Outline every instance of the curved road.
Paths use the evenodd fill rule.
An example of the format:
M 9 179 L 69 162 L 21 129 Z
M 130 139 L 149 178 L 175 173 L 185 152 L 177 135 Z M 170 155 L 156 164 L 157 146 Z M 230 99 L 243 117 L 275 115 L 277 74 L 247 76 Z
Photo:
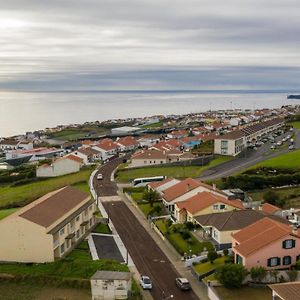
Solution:
M 96 180 L 94 177 L 94 187 L 118 233 L 129 252 L 132 259 L 140 274 L 149 275 L 153 282 L 153 288 L 151 292 L 152 297 L 156 300 L 165 299 L 170 299 L 169 296 L 173 294 L 173 299 L 178 300 L 193 300 L 199 299 L 193 291 L 183 292 L 179 290 L 175 284 L 175 278 L 179 276 L 176 270 L 172 264 L 150 235 L 140 223 L 135 216 L 123 201 L 118 197 L 116 183 L 111 181 L 111 176 L 114 169 L 123 161 L 124 157 L 114 160 L 101 167 L 98 173 L 103 173 L 103 180 Z M 163 297 L 163 291 L 166 297 Z

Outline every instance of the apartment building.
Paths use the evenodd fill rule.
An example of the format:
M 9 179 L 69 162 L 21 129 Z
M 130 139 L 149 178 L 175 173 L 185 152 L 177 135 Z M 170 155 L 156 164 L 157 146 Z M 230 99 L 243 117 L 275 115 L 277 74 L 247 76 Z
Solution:
M 279 128 L 284 125 L 284 119 L 280 118 L 274 118 L 264 122 L 260 122 L 252 125 L 247 126 L 243 128 L 235 130 L 223 135 L 221 135 L 215 138 L 214 151 L 215 154 L 228 155 L 236 156 L 237 155 L 253 142 L 257 141 L 262 135 L 267 134 Z
M 63 257 L 67 254 L 89 233 L 91 228 L 96 224 L 95 214 L 96 210 L 96 206 L 95 201 L 91 199 L 90 195 L 74 187 L 68 186 L 47 194 L 17 211 L 13 214 L 5 218 L 0 221 L 0 238 L 1 242 L 0 253 L 0 261 L 15 262 L 30 262 L 37 263 L 52 262 L 56 259 Z

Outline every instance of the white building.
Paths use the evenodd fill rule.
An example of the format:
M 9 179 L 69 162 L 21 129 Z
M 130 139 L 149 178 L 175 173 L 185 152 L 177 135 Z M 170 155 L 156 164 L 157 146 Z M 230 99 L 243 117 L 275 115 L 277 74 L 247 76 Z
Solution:
M 97 271 L 91 278 L 91 282 L 92 300 L 108 300 L 127 299 L 131 289 L 132 281 L 131 277 L 132 277 L 130 272 L 125 272 L 103 271 Z
M 138 127 L 123 126 L 123 127 L 112 128 L 111 130 L 111 134 L 114 135 L 126 135 L 135 133 L 141 131 L 142 129 Z
M 70 155 L 65 157 L 57 159 L 58 160 L 53 161 L 50 165 L 46 164 L 39 166 L 36 171 L 36 176 L 39 177 L 55 177 L 69 174 L 79 172 L 80 169 L 83 164 L 83 160 L 82 159 L 78 157 L 73 155 Z

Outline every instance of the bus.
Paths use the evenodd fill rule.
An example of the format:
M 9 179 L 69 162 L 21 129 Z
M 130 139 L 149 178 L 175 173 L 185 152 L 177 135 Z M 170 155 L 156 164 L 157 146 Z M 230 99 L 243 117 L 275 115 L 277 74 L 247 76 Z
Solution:
M 149 183 L 154 182 L 164 181 L 162 180 L 166 179 L 166 176 L 156 176 L 154 177 L 149 177 L 141 178 L 137 178 L 132 181 L 132 185 L 135 187 L 140 187 L 145 186 Z

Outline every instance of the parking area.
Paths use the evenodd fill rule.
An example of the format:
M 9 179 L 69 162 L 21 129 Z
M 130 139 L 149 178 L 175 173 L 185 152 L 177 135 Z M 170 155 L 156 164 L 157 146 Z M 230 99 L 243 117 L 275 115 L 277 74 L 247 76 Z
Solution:
M 114 238 L 115 237 L 111 235 L 97 234 L 92 234 L 91 237 L 92 241 L 88 241 L 92 252 L 94 247 L 98 258 L 101 259 L 113 259 L 119 261 L 119 262 L 124 264 L 125 260 L 119 249 L 119 248 Z

